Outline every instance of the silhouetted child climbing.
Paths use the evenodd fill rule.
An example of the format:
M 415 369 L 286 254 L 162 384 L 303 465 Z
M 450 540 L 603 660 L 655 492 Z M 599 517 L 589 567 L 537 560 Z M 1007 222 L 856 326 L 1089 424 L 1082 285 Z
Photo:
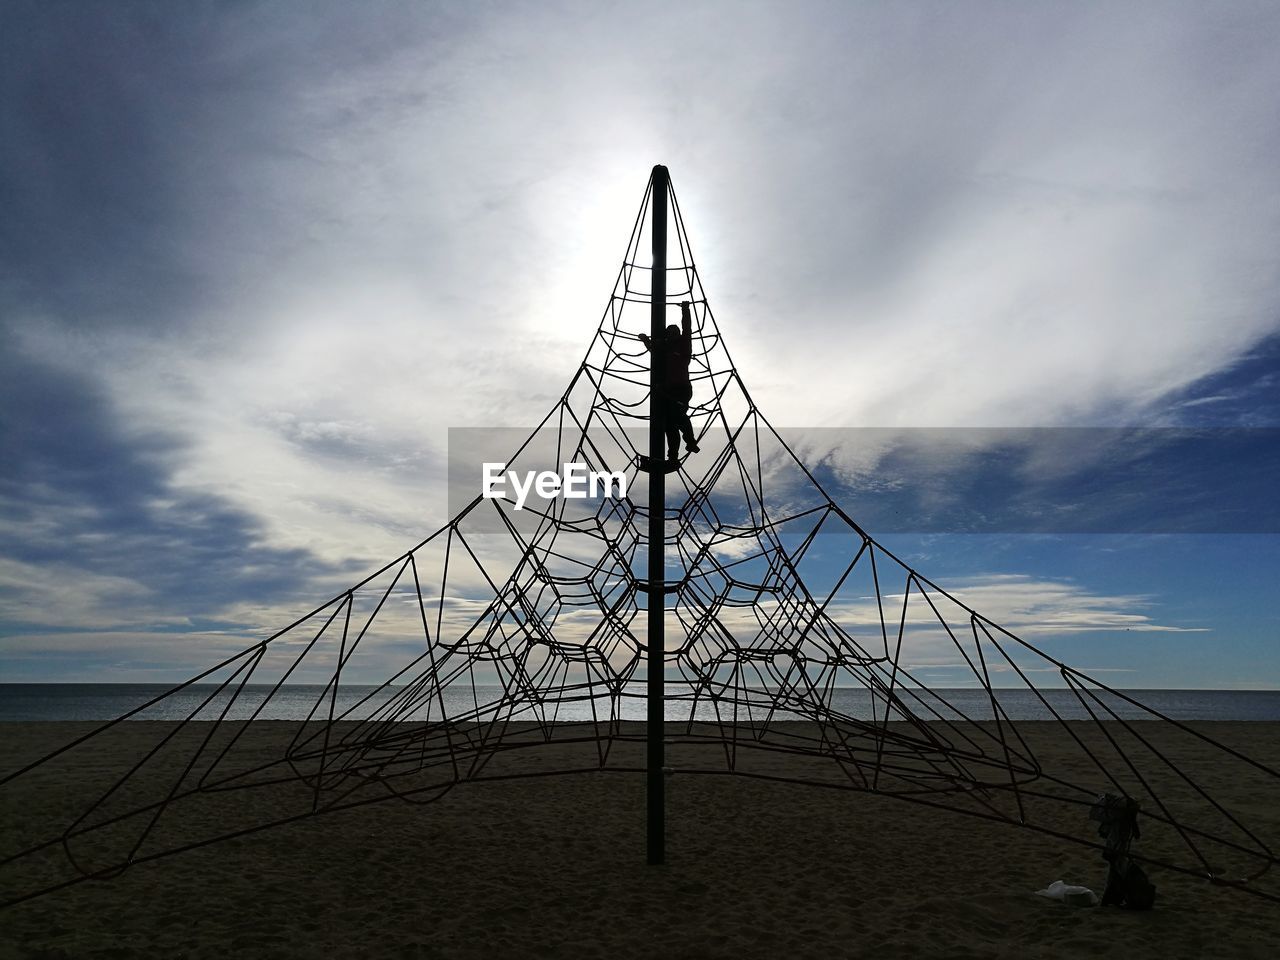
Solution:
M 692 357 L 692 332 L 690 303 L 685 301 L 681 303 L 681 328 L 669 324 L 662 344 L 665 361 L 663 384 L 666 396 L 665 433 L 669 460 L 677 460 L 679 456 L 679 441 L 682 434 L 688 452 L 699 452 L 688 413 L 688 408 L 692 395 L 689 367 Z M 641 340 L 652 353 L 653 345 L 648 335 L 640 334 Z

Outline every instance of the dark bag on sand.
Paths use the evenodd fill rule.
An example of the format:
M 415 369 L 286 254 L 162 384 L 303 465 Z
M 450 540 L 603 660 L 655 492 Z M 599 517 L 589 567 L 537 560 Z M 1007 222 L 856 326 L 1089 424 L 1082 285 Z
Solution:
M 1136 863 L 1130 863 L 1123 879 L 1123 896 L 1121 905 L 1135 910 L 1148 910 L 1153 908 L 1156 895 L 1156 886 L 1150 882 L 1145 873 Z
M 1137 864 L 1130 861 L 1122 872 L 1113 866 L 1108 872 L 1108 879 L 1101 902 L 1103 906 L 1112 905 L 1138 910 L 1148 910 L 1153 908 L 1157 889 L 1149 880 L 1144 872 Z

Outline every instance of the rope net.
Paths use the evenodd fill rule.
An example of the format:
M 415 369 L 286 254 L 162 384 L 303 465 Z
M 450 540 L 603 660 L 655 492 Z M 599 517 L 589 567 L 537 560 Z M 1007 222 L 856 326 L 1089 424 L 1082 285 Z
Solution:
M 644 266 L 652 182 L 639 211 L 614 288 L 586 355 L 561 399 L 506 462 L 512 471 L 570 462 L 628 477 L 627 494 L 545 499 L 517 510 L 511 500 L 474 496 L 445 526 L 393 561 L 284 629 L 52 753 L 20 763 L 0 780 L 0 790 L 36 789 L 69 767 L 84 796 L 17 812 L 0 868 L 0 899 L 12 903 L 182 851 L 332 811 L 383 801 L 433 803 L 457 787 L 502 779 L 592 772 L 644 773 L 648 520 L 643 471 L 649 391 L 648 355 L 637 334 L 648 327 L 650 268 Z M 665 518 L 665 651 L 666 762 L 677 775 L 726 773 L 885 795 L 1105 848 L 1087 818 L 1104 791 L 1139 801 L 1145 826 L 1140 860 L 1280 901 L 1280 889 L 1266 872 L 1277 859 L 1258 829 L 1212 796 L 1210 783 L 1226 778 L 1273 796 L 1280 773 L 1072 668 L 990 620 L 894 556 L 844 512 L 758 410 L 734 366 L 702 286 L 674 192 L 669 195 L 668 301 L 693 304 L 692 420 L 702 450 L 670 470 Z M 965 696 L 929 688 L 924 675 L 945 663 Z M 1007 707 L 1013 697 L 1049 723 L 1015 724 Z M 1048 742 L 1059 759 L 1051 770 L 1038 757 Z M 303 722 L 264 724 L 254 721 L 303 715 Z

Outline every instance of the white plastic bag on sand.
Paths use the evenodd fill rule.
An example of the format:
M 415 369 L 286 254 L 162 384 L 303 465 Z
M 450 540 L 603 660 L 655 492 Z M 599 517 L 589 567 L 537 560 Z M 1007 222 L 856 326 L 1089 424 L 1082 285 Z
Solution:
M 1035 891 L 1038 895 L 1061 901 L 1074 906 L 1096 906 L 1098 902 L 1097 896 L 1088 888 L 1081 886 L 1069 885 L 1060 880 L 1052 882 L 1046 889 Z

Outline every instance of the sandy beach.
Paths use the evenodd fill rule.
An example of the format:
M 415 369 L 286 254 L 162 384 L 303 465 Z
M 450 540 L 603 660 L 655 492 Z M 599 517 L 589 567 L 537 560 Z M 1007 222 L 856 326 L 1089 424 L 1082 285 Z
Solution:
M 1243 958 L 1280 956 L 1280 905 L 1156 867 L 1148 871 L 1160 891 L 1154 912 L 1069 907 L 1034 894 L 1058 878 L 1102 892 L 1106 868 L 1097 851 L 1032 832 L 863 792 L 684 772 L 668 778 L 668 863 L 656 868 L 644 863 L 644 776 L 613 771 L 460 785 L 434 803 L 383 802 L 323 815 L 132 867 L 114 880 L 86 882 L 7 908 L 0 923 L 0 956 L 31 958 L 222 957 L 337 958 L 652 957 Z M 4 855 L 63 826 L 86 794 L 110 782 L 158 725 L 128 723 L 91 758 L 55 766 L 2 787 Z M 1214 753 L 1172 736 L 1163 746 L 1266 839 L 1280 840 L 1280 798 L 1265 782 L 1234 774 L 1213 777 Z M 74 723 L 12 723 L 0 730 L 0 769 L 8 772 L 90 728 Z M 1280 764 L 1280 724 L 1221 722 L 1193 726 L 1264 763 Z M 173 841 L 219 827 L 218 817 L 239 815 L 246 793 L 223 796 L 166 825 Z M 1082 774 L 1049 724 L 1021 724 L 1042 762 Z M 292 810 L 294 785 L 262 788 L 253 803 Z M 290 724 L 254 728 L 268 754 Z M 552 745 L 528 753 L 533 764 L 572 760 Z M 804 777 L 819 761 L 781 759 L 777 768 Z M 1150 827 L 1136 850 L 1160 851 L 1169 840 Z M 1092 840 L 1094 825 L 1083 817 L 1060 824 Z M 1142 729 L 1156 741 L 1165 733 L 1150 723 Z

